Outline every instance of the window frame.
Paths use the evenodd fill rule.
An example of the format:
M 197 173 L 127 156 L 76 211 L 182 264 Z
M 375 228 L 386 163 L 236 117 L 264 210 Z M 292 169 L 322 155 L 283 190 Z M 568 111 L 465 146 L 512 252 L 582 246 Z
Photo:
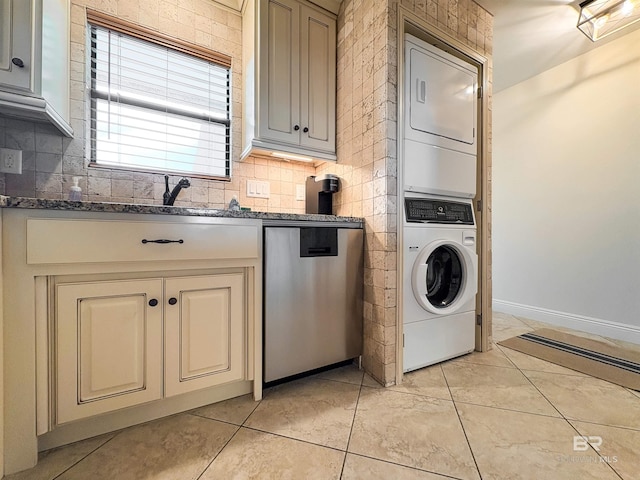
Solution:
M 89 119 L 90 130 L 89 135 L 89 167 L 129 171 L 139 173 L 152 173 L 187 175 L 191 177 L 225 181 L 231 181 L 232 117 L 232 58 L 222 53 L 197 45 L 185 41 L 113 16 L 87 8 L 86 12 L 87 24 L 87 35 L 88 51 L 91 51 L 92 36 L 91 31 L 92 26 L 105 28 L 120 33 L 206 61 L 228 69 L 229 75 L 227 92 L 228 114 L 228 120 L 212 121 L 225 126 L 227 139 L 225 151 L 225 176 L 216 176 L 203 173 L 166 170 L 160 168 L 156 169 L 149 169 L 102 164 L 95 161 L 96 143 L 96 138 L 94 133 L 96 129 L 96 118 L 91 112 Z M 89 64 L 87 80 L 89 86 L 88 93 L 88 100 L 90 104 L 90 112 L 95 110 L 98 99 L 107 99 L 105 95 L 95 91 L 93 75 Z M 147 108 L 152 111 L 163 111 L 146 105 L 142 102 L 136 102 L 124 101 L 123 104 Z M 203 117 L 183 115 L 187 118 L 206 119 Z M 90 64 L 92 60 L 89 57 L 86 61 Z M 166 113 L 177 113 L 167 110 Z

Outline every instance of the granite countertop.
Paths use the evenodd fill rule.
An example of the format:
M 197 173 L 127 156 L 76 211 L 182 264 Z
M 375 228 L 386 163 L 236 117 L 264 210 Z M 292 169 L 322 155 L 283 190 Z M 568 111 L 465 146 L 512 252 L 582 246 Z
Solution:
M 199 208 L 172 206 L 100 202 L 75 201 L 6 196 L 0 194 L 0 208 L 13 208 L 97 212 L 145 214 L 157 214 L 191 216 L 235 218 L 266 220 L 330 222 L 350 222 L 363 223 L 365 219 L 357 217 L 347 217 L 331 215 L 261 212 L 255 211 L 233 211 L 222 209 Z

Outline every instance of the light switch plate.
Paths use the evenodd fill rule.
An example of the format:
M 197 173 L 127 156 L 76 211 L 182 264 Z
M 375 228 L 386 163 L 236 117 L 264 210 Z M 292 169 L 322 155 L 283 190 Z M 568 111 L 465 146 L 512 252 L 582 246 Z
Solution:
M 304 201 L 305 199 L 305 185 L 301 184 L 297 184 L 296 187 L 296 193 L 295 200 L 298 201 Z
M 268 181 L 247 180 L 247 197 L 264 198 L 270 198 L 270 185 Z
M 22 174 L 22 150 L 14 150 L 10 149 L 0 148 L 0 172 L 16 174 Z

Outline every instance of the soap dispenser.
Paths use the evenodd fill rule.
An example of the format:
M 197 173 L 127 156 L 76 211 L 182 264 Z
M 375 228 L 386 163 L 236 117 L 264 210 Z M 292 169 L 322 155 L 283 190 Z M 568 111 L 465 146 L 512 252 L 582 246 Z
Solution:
M 240 204 L 237 198 L 238 197 L 234 195 L 231 200 L 229 204 L 229 208 L 227 208 L 231 211 L 240 211 L 241 209 Z
M 81 201 L 82 199 L 82 190 L 79 184 L 80 177 L 75 176 L 74 178 L 73 176 L 73 184 L 70 188 L 70 189 L 68 197 L 69 201 Z

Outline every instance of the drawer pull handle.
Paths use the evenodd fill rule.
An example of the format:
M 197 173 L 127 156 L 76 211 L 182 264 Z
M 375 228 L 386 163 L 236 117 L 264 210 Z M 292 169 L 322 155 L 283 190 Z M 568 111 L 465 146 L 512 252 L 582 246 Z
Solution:
M 185 240 L 181 239 L 177 240 L 161 239 L 153 240 L 143 239 L 142 242 L 144 244 L 150 243 L 165 244 L 176 243 L 183 244 Z
M 150 299 L 148 303 L 150 305 L 148 306 L 154 307 L 158 305 L 158 300 L 156 299 Z
M 169 304 L 171 305 L 175 305 L 177 303 L 177 299 L 175 297 L 171 297 L 168 301 Z

